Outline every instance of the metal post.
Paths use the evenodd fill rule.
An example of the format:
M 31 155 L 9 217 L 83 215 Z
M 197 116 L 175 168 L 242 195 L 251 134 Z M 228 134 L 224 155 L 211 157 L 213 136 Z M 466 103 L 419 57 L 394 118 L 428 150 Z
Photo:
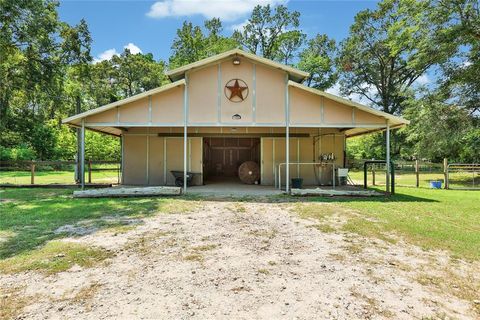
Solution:
M 288 78 L 288 74 L 286 75 L 285 84 L 285 100 L 286 108 L 285 112 L 286 128 L 286 192 L 288 193 L 290 192 L 289 179 L 289 168 L 290 170 L 289 161 L 289 145 L 290 147 L 289 140 L 289 95 Z
M 85 187 L 85 121 L 83 118 L 81 123 L 80 138 L 80 179 L 82 191 Z
M 75 182 L 77 183 L 81 183 L 80 173 L 81 169 L 80 161 L 81 139 L 81 128 L 76 128 L 77 145 L 76 164 L 76 169 Z M 76 111 L 75 109 L 76 114 L 80 114 L 81 112 L 81 100 L 79 95 L 77 95 L 76 98 Z
M 187 121 L 188 117 L 187 113 L 188 93 L 188 83 L 187 74 L 185 77 L 186 81 L 184 89 L 184 157 L 183 162 L 184 166 L 184 176 L 183 193 L 186 194 L 187 190 Z
M 390 171 L 391 173 L 390 166 L 390 125 L 388 120 L 387 119 L 386 134 L 386 192 L 389 193 L 390 193 Z
M 443 162 L 444 172 L 444 179 L 445 181 L 444 186 L 445 184 L 444 188 L 447 189 L 449 188 L 448 173 L 448 159 L 446 158 L 445 157 Z
M 375 170 L 376 166 L 374 163 L 372 166 L 372 185 L 375 186 L 376 184 L 376 172 Z

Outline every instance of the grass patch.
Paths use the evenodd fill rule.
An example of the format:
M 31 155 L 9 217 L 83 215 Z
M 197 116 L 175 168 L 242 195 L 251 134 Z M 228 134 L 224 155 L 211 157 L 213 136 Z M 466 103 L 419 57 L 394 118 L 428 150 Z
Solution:
M 192 253 L 187 255 L 186 255 L 182 258 L 187 261 L 199 262 L 203 262 L 204 258 L 202 254 L 198 253 Z
M 249 235 L 257 237 L 262 237 L 270 239 L 272 239 L 277 235 L 278 231 L 276 230 L 256 229 L 258 230 L 255 230 L 249 231 Z
M 337 230 L 337 229 L 328 224 L 324 223 L 319 223 L 321 224 L 317 224 L 309 226 L 309 227 L 314 228 L 320 231 L 325 233 L 329 233 L 336 232 Z
M 207 245 L 202 245 L 194 247 L 191 249 L 198 252 L 199 251 L 207 251 L 215 249 L 218 246 L 215 244 L 205 244 Z
M 28 297 L 24 294 L 24 288 L 14 287 L 16 288 L 2 288 L 0 299 L 0 319 L 15 319 L 32 298 Z
M 58 189 L 0 189 L 0 199 L 9 199 L 0 203 L 0 260 L 26 253 L 46 244 L 50 240 L 60 239 L 70 236 L 69 234 L 54 232 L 59 228 L 66 225 L 91 227 L 96 230 L 101 230 L 105 229 L 125 225 L 124 221 L 130 219 L 140 219 L 152 216 L 156 214 L 183 213 L 198 209 L 200 202 L 195 200 L 189 200 L 174 198 L 116 198 L 72 199 L 72 190 Z
M 321 221 L 333 210 L 324 205 L 326 203 L 333 207 L 339 207 L 339 213 L 343 209 L 349 221 L 343 226 L 343 230 L 356 233 L 365 236 L 380 238 L 387 241 L 394 242 L 391 235 L 401 236 L 404 240 L 428 250 L 433 249 L 447 250 L 455 257 L 470 260 L 480 260 L 480 219 L 478 219 L 480 191 L 441 190 L 418 188 L 397 187 L 395 196 L 387 197 L 355 198 L 309 198 L 315 203 L 301 204 L 302 211 L 297 211 L 301 217 L 315 218 Z
M 67 270 L 73 266 L 76 265 L 86 268 L 94 266 L 111 256 L 109 252 L 105 250 L 86 246 L 78 244 L 59 241 L 51 241 L 39 249 L 0 261 L 0 272 L 5 273 L 14 273 L 26 271 L 36 271 L 48 274 L 52 274 Z

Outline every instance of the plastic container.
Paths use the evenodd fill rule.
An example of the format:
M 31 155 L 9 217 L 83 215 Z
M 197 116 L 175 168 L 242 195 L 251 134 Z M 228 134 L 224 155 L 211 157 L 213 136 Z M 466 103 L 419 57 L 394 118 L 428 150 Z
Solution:
M 430 181 L 430 187 L 433 189 L 441 189 L 442 187 L 442 181 Z
M 291 188 L 296 189 L 301 189 L 303 185 L 303 178 L 292 178 L 291 181 Z

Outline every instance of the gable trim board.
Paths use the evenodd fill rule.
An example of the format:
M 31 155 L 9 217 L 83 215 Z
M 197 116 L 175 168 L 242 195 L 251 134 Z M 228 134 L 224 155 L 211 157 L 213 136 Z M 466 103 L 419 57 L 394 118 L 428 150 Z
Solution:
M 166 72 L 166 74 L 170 80 L 175 81 L 182 79 L 186 72 L 208 66 L 215 63 L 220 63 L 233 57 L 237 56 L 246 58 L 253 61 L 275 69 L 279 69 L 288 73 L 291 78 L 296 81 L 301 82 L 309 76 L 309 73 L 262 57 L 256 55 L 239 49 L 235 49 L 203 59 Z

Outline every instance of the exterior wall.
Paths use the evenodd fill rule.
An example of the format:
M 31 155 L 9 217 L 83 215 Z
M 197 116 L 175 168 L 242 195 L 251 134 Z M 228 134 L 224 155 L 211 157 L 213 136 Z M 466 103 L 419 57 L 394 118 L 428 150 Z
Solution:
M 385 125 L 385 118 L 369 113 L 327 98 L 295 87 L 290 86 L 289 89 L 290 126 L 301 125 L 306 125 L 322 127 L 345 127 L 349 126 L 354 127 L 360 125 Z
M 91 126 L 98 125 L 127 127 L 133 125 L 145 126 L 154 125 L 183 126 L 183 114 L 184 86 L 178 86 L 162 92 L 126 104 L 88 117 L 86 119 L 87 126 Z
M 194 126 L 231 125 L 266 126 L 285 125 L 285 106 L 286 72 L 252 62 L 243 58 L 240 65 L 233 65 L 231 58 L 213 65 L 187 72 L 188 84 L 188 126 Z M 225 86 L 231 79 L 241 79 L 248 85 L 248 95 L 243 102 L 232 102 L 225 96 Z M 242 118 L 238 120 L 232 119 L 233 114 L 239 114 Z
M 324 135 L 301 138 L 290 138 L 290 164 L 289 174 L 290 178 L 304 178 L 304 185 L 330 184 L 333 176 L 331 163 L 335 163 L 335 167 L 343 167 L 345 142 L 344 135 L 340 133 L 324 133 Z M 279 163 L 286 163 L 286 147 L 285 138 L 261 138 L 261 173 L 262 177 L 261 182 L 262 185 L 273 185 L 278 184 L 279 175 L 278 171 Z M 294 163 L 305 163 L 320 162 L 320 155 L 334 153 L 335 160 L 324 163 L 318 166 L 314 165 L 298 165 Z M 280 176 L 283 187 L 286 182 L 286 166 L 282 164 Z
M 175 185 L 175 181 L 170 171 L 174 170 L 183 171 L 183 138 L 177 137 L 160 137 L 156 135 L 148 134 L 127 134 L 123 136 L 124 138 L 124 155 L 123 184 L 128 185 Z M 187 170 L 192 172 L 199 173 L 193 181 L 194 186 L 203 184 L 202 174 L 202 138 L 193 137 L 188 139 L 187 154 Z

